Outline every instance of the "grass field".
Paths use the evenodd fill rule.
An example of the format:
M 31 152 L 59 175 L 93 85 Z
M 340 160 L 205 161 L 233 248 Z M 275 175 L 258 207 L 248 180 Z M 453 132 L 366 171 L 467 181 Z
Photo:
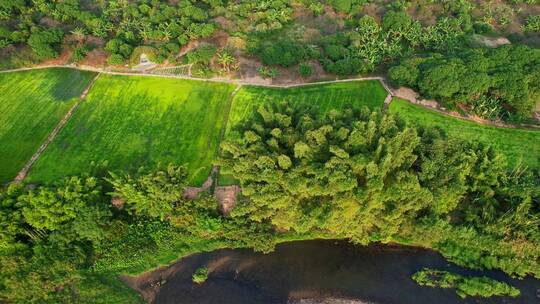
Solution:
M 230 131 L 241 122 L 249 118 L 260 104 L 281 101 L 289 101 L 300 106 L 312 105 L 317 107 L 322 115 L 332 109 L 341 109 L 346 105 L 350 105 L 355 108 L 361 108 L 365 106 L 371 109 L 382 109 L 387 93 L 379 81 L 355 81 L 326 84 L 304 86 L 284 89 L 252 86 L 243 86 L 234 97 L 229 116 L 226 135 L 229 138 L 238 135 Z M 219 180 L 219 185 L 231 185 L 237 183 L 227 172 L 227 168 L 222 168 Z
M 93 78 L 95 74 L 91 72 L 82 72 L 73 69 L 55 69 L 39 70 L 0 74 L 0 185 L 14 178 L 17 173 L 24 165 L 75 102 Z
M 406 101 L 395 98 L 390 105 L 389 110 L 392 113 L 397 113 L 405 120 L 413 123 L 425 126 L 437 126 L 445 130 L 449 135 L 468 140 L 479 141 L 491 145 L 496 149 L 507 156 L 510 165 L 514 165 L 521 162 L 531 168 L 540 168 L 539 160 L 540 156 L 540 131 L 519 129 L 501 128 L 479 124 L 474 122 L 466 121 L 444 115 L 410 103 Z
M 93 163 L 100 164 L 107 162 L 109 170 L 134 170 L 141 166 L 154 167 L 159 163 L 166 164 L 170 162 L 187 165 L 190 173 L 190 184 L 200 185 L 208 176 L 217 150 L 220 132 L 230 95 L 235 86 L 227 84 L 151 77 L 144 77 L 101 75 L 94 85 L 87 98 L 81 105 L 70 121 L 37 162 L 29 175 L 29 181 L 49 181 L 65 176 L 87 172 L 92 169 Z
M 259 105 L 266 103 L 278 101 L 290 101 L 297 105 L 311 105 L 318 106 L 322 115 L 331 109 L 339 109 L 346 105 L 351 105 L 358 108 L 366 106 L 372 109 L 378 108 L 382 108 L 387 93 L 379 81 L 352 81 L 336 83 L 304 86 L 285 89 L 277 88 L 270 88 L 251 86 L 243 86 L 234 97 L 227 127 L 227 133 L 236 125 L 240 122 L 248 118 Z

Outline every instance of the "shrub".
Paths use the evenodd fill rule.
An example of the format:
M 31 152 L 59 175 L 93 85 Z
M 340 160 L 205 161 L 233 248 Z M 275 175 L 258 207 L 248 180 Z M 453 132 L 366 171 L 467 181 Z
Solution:
M 84 45 L 75 49 L 71 57 L 71 62 L 78 62 L 84 59 L 89 51 L 89 49 L 88 47 Z
M 28 40 L 28 44 L 32 49 L 39 59 L 43 59 L 54 58 L 58 56 L 58 52 L 56 51 L 55 46 L 61 42 L 63 37 L 63 32 L 58 29 L 49 29 L 45 30 L 37 30 L 33 32 L 30 36 Z
M 108 57 L 107 62 L 110 65 L 121 65 L 123 64 L 125 59 L 124 58 L 122 55 L 118 54 L 113 54 Z
M 280 75 L 278 70 L 274 68 L 269 68 L 264 66 L 257 68 L 258 73 L 264 78 L 275 78 Z
M 208 268 L 206 267 L 200 267 L 193 273 L 192 277 L 192 281 L 197 284 L 201 284 L 205 282 L 208 278 L 208 273 L 209 275 Z
M 203 45 L 194 50 L 186 54 L 187 62 L 190 64 L 199 64 L 208 65 L 216 53 L 217 49 L 212 45 Z
M 536 15 L 532 16 L 529 16 L 526 21 L 525 25 L 523 27 L 524 32 L 540 32 L 540 15 Z
M 305 63 L 303 63 L 299 65 L 299 74 L 302 76 L 300 77 L 306 78 L 312 75 L 312 68 L 309 64 Z
M 458 295 L 463 298 L 470 296 L 477 296 L 486 298 L 493 296 L 507 296 L 516 297 L 520 295 L 520 290 L 506 283 L 498 281 L 485 277 L 466 277 L 446 271 L 425 268 L 413 274 L 412 279 L 420 285 L 423 286 L 445 288 L 455 288 Z

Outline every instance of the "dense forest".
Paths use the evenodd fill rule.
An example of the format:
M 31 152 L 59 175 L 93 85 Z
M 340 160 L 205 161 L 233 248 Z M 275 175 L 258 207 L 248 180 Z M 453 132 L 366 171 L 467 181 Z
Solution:
M 156 263 L 156 256 L 187 253 L 226 247 L 247 247 L 269 252 L 279 241 L 320 237 L 348 239 L 359 244 L 395 242 L 433 248 L 452 261 L 471 268 L 500 269 L 513 276 L 540 275 L 540 176 L 537 171 L 520 168 L 509 168 L 503 156 L 480 144 L 448 138 L 441 130 L 410 127 L 394 115 L 349 108 L 320 115 L 312 109 L 294 107 L 286 102 L 260 107 L 252 117 L 234 131 L 238 135 L 222 144 L 222 156 L 217 163 L 229 167 L 243 189 L 242 196 L 229 216 L 222 215 L 214 198 L 204 195 L 196 200 L 185 200 L 186 171 L 182 166 L 170 165 L 154 172 L 143 169 L 134 174 L 106 173 L 106 169 L 98 167 L 89 176 L 69 177 L 48 185 L 13 184 L 0 192 L 0 299 L 9 302 L 93 302 L 102 295 L 125 300 L 121 287 L 110 282 L 115 273 L 144 270 Z
M 507 37 L 506 43 L 536 47 L 540 46 L 540 10 L 537 0 L 477 1 L 416 0 L 398 1 L 370 0 L 336 0 L 258 1 L 190 0 L 174 1 L 152 0 L 122 1 L 47 1 L 3 0 L 0 5 L 0 66 L 6 68 L 29 65 L 53 59 L 62 62 L 83 62 L 90 65 L 103 64 L 119 67 L 136 64 L 143 52 L 153 61 L 168 66 L 185 63 L 195 64 L 193 76 L 209 77 L 217 73 L 227 73 L 239 69 L 239 58 L 254 58 L 263 64 L 256 69 L 264 78 L 275 78 L 287 69 L 294 68 L 301 78 L 311 77 L 319 65 L 327 74 L 341 77 L 370 73 L 379 73 L 394 65 L 410 67 L 412 61 L 420 61 L 424 56 L 442 58 L 452 64 L 467 64 L 471 56 L 463 54 L 465 49 L 475 48 L 493 61 L 499 60 L 486 49 L 498 46 L 498 37 Z M 490 79 L 478 76 L 471 81 L 462 75 L 446 75 L 454 78 L 446 92 L 437 92 L 420 86 L 421 93 L 428 97 L 442 98 L 448 108 L 469 111 L 484 118 L 507 120 L 514 122 L 526 120 L 533 112 L 536 94 L 535 88 L 529 89 L 528 96 L 510 95 L 510 89 L 505 89 L 505 96 L 498 97 L 498 85 L 502 80 L 493 73 L 506 73 L 495 67 L 486 67 L 482 73 L 487 73 Z M 520 90 L 524 83 L 537 82 L 538 73 L 530 67 L 538 63 L 531 63 L 525 72 L 528 79 L 517 84 L 515 90 Z M 538 58 L 538 50 L 522 51 L 521 55 Z M 193 49 L 189 43 L 203 40 L 203 50 Z M 401 80 L 396 83 L 419 87 L 415 82 Z M 457 88 L 475 91 L 464 96 Z M 201 54 L 205 56 L 202 61 L 197 60 Z M 182 56 L 192 51 L 197 54 Z M 473 95 L 472 100 L 462 100 Z

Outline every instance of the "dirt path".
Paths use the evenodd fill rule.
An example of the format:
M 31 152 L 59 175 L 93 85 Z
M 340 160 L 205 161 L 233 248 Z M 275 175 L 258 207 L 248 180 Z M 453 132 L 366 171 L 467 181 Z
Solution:
M 82 93 L 77 101 L 68 111 L 42 144 L 25 165 L 19 172 L 15 178 L 13 182 L 17 183 L 22 181 L 27 175 L 29 171 L 33 165 L 45 150 L 58 134 L 66 124 L 84 99 L 85 99 L 89 91 L 101 73 L 98 73 L 93 79 Z
M 428 106 L 415 99 L 407 98 L 407 96 L 400 96 L 400 90 L 395 92 L 388 84 L 385 78 L 380 76 L 352 78 L 348 79 L 335 80 L 306 83 L 286 84 L 280 85 L 276 84 L 272 84 L 256 81 L 248 81 L 240 79 L 232 79 L 220 77 L 208 78 L 203 78 L 181 75 L 164 75 L 145 73 L 123 72 L 114 71 L 90 66 L 60 65 L 45 65 L 41 66 L 0 71 L 0 73 L 9 73 L 23 71 L 53 68 L 68 68 L 80 70 L 97 72 L 102 74 L 132 76 L 156 77 L 195 80 L 209 82 L 227 83 L 239 85 L 239 86 L 246 85 L 277 88 L 287 88 L 307 86 L 344 82 L 378 80 L 388 93 L 384 103 L 384 108 L 387 109 L 394 97 L 399 97 L 430 110 L 438 112 L 452 117 L 483 124 L 504 128 L 515 128 L 519 127 L 526 128 L 532 128 L 536 129 L 540 127 L 536 125 L 511 125 L 500 122 L 486 121 L 479 121 L 478 118 L 460 115 L 457 115 L 441 108 L 436 108 L 432 106 Z

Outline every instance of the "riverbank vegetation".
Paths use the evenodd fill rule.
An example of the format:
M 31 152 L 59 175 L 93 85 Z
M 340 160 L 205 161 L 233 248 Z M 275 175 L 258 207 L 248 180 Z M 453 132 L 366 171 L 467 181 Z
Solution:
M 343 238 L 359 244 L 394 242 L 433 248 L 458 264 L 474 268 L 500 269 L 515 276 L 533 275 L 540 278 L 539 177 L 536 170 L 518 170 L 507 166 L 505 157 L 485 144 L 448 137 L 442 130 L 418 128 L 393 115 L 344 105 L 339 111 L 329 109 L 324 115 L 309 106 L 296 107 L 293 103 L 277 102 L 259 106 L 243 123 L 234 127 L 239 136 L 230 138 L 222 144 L 222 155 L 217 164 L 227 166 L 242 188 L 242 196 L 228 217 L 221 215 L 215 198 L 203 194 L 196 200 L 187 200 L 183 194 L 189 182 L 189 171 L 185 167 L 174 165 L 145 168 L 130 172 L 102 168 L 90 174 L 63 178 L 39 185 L 14 184 L 0 191 L 0 299 L 10 302 L 92 302 L 97 294 L 108 295 L 100 298 L 127 303 L 138 301 L 134 294 L 108 283 L 121 273 L 139 273 L 170 262 L 187 254 L 224 248 L 245 247 L 267 252 L 282 241 L 319 238 Z
M 459 296 L 463 298 L 468 296 L 479 297 L 506 296 L 515 297 L 520 296 L 520 290 L 506 283 L 485 277 L 466 277 L 451 272 L 425 268 L 413 274 L 412 279 L 420 285 L 423 286 L 445 288 L 454 288 Z
M 0 138 L 0 185 L 13 179 L 32 155 L 74 104 L 91 81 L 96 73 L 65 69 L 48 69 L 46 70 L 26 71 L 18 73 L 0 74 Z

